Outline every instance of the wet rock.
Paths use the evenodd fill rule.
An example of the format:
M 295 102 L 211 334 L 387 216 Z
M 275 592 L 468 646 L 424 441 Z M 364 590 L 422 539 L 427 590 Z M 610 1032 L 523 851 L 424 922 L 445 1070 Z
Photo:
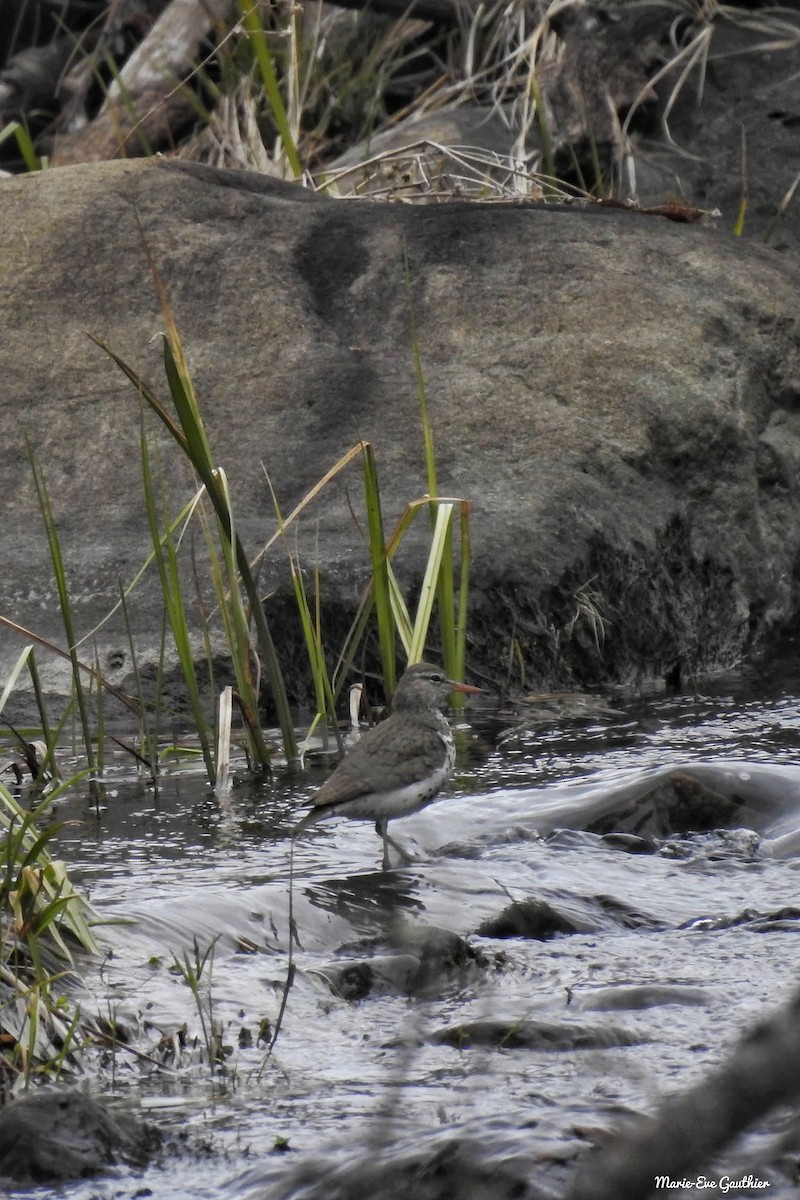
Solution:
M 736 799 L 718 792 L 686 771 L 677 770 L 662 779 L 651 789 L 630 799 L 615 810 L 587 827 L 590 832 L 605 834 L 612 831 L 630 833 L 637 837 L 664 838 L 670 834 L 713 829 L 736 823 L 740 806 Z
M 685 861 L 703 859 L 711 863 L 731 859 L 744 862 L 754 861 L 759 856 L 761 840 L 758 834 L 752 829 L 719 829 L 709 833 L 695 834 L 677 839 L 670 839 L 661 846 L 659 852 L 661 856 Z
M 536 813 L 536 830 L 556 849 L 587 848 L 598 842 L 625 848 L 630 844 L 643 852 L 649 847 L 663 855 L 728 857 L 750 860 L 761 853 L 760 839 L 764 838 L 764 853 L 773 858 L 793 854 L 797 845 L 797 780 L 793 771 L 751 764 L 696 762 L 681 768 L 663 768 L 574 797 L 566 796 Z
M 639 1010 L 666 1005 L 709 1006 L 713 1001 L 713 993 L 707 989 L 670 984 L 650 984 L 646 985 L 623 985 L 615 987 L 605 987 L 578 993 L 570 992 L 569 1006 L 577 1011 Z
M 331 962 L 313 970 L 313 975 L 327 982 L 333 991 L 343 999 L 352 1002 L 364 1000 L 370 996 L 392 994 L 408 994 L 415 990 L 420 966 L 419 959 L 411 955 L 377 955 L 372 958 L 341 962 Z
M 464 1049 L 478 1046 L 493 1047 L 499 1049 L 524 1049 L 562 1051 L 566 1050 L 595 1049 L 637 1045 L 649 1040 L 639 1034 L 614 1026 L 588 1026 L 550 1020 L 528 1018 L 517 1021 L 507 1021 L 492 1019 L 464 1023 L 434 1032 L 430 1038 L 432 1042 Z
M 391 934 L 393 944 L 411 951 L 418 957 L 421 977 L 428 982 L 442 975 L 449 975 L 474 966 L 484 967 L 487 962 L 485 955 L 465 938 L 447 929 L 423 925 L 409 921 L 404 921 L 395 926 Z
M 143 1166 L 161 1143 L 157 1130 L 118 1110 L 113 1116 L 100 1102 L 75 1090 L 42 1089 L 12 1102 L 0 1110 L 0 1177 L 19 1185 L 73 1180 L 92 1176 L 118 1164 Z
M 664 922 L 613 896 L 601 895 L 593 898 L 595 903 L 606 918 L 606 928 L 608 924 L 608 917 L 619 928 L 633 930 L 656 930 L 665 928 Z
M 260 1193 L 248 1190 L 248 1195 L 259 1195 L 296 1200 L 365 1200 L 451 1200 L 455 1197 L 467 1197 L 471 1200 L 552 1200 L 554 1192 L 541 1185 L 542 1169 L 535 1156 L 523 1156 L 506 1145 L 507 1135 L 485 1130 L 481 1139 L 462 1134 L 447 1133 L 416 1138 L 411 1145 L 381 1144 L 377 1153 L 358 1150 L 344 1164 L 331 1155 L 310 1158 L 281 1181 L 271 1180 Z M 562 1155 L 569 1154 L 565 1138 L 560 1146 Z
M 604 844 L 614 849 L 622 850 L 631 854 L 651 854 L 656 852 L 658 844 L 655 839 L 642 837 L 637 835 L 618 832 L 603 835 L 602 840 Z
M 800 926 L 800 909 L 789 905 L 772 913 L 762 913 L 755 910 L 747 910 L 732 917 L 701 917 L 684 923 L 680 928 L 720 931 L 724 929 L 747 927 L 756 932 L 796 932 Z
M 423 995 L 459 984 L 481 973 L 488 963 L 487 957 L 463 938 L 447 930 L 417 925 L 411 922 L 399 922 L 392 930 L 388 939 L 371 939 L 347 946 L 347 954 L 351 955 L 358 949 L 370 951 L 369 957 L 334 961 L 314 970 L 314 974 L 326 981 L 337 994 L 348 1001 L 359 1001 L 375 995 L 390 994 Z
M 638 929 L 645 928 L 663 928 L 663 924 L 650 916 L 637 911 L 611 897 L 600 896 L 591 898 L 572 897 L 567 901 L 552 903 L 537 897 L 512 902 L 495 917 L 488 918 L 479 925 L 476 931 L 480 936 L 495 938 L 525 938 L 545 940 L 564 934 L 595 932 L 616 928 Z
M 512 938 L 521 937 L 545 940 L 561 934 L 568 934 L 588 931 L 591 927 L 588 923 L 584 924 L 559 912 L 547 901 L 534 899 L 512 902 L 495 917 L 483 921 L 477 928 L 477 933 L 482 936 L 497 938 Z

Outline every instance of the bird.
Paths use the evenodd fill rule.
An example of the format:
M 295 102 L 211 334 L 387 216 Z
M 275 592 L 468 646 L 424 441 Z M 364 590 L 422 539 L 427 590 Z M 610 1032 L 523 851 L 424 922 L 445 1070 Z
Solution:
M 432 802 L 452 773 L 455 761 L 455 745 L 451 726 L 441 710 L 450 693 L 481 694 L 483 689 L 451 680 L 438 666 L 423 661 L 407 667 L 396 688 L 391 713 L 384 721 L 367 731 L 353 746 L 311 800 L 311 809 L 294 828 L 294 835 L 324 818 L 340 815 L 353 819 L 374 821 L 376 830 L 383 842 L 383 871 L 389 870 L 389 844 L 408 862 L 410 857 L 388 834 L 388 821 L 413 814 Z

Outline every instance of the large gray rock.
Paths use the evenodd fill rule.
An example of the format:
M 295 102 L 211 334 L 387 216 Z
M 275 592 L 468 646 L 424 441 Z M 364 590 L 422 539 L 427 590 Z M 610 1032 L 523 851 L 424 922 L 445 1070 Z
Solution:
M 261 464 L 266 464 L 285 513 L 360 436 L 374 443 L 388 518 L 426 490 L 404 259 L 408 259 L 442 492 L 471 499 L 473 560 L 471 663 L 496 678 L 504 676 L 513 640 L 540 685 L 666 678 L 728 666 L 794 617 L 793 574 L 800 544 L 797 495 L 800 434 L 797 263 L 709 228 L 608 208 L 457 204 L 426 207 L 332 201 L 262 177 L 173 162 L 115 162 L 50 171 L 5 182 L 1 194 L 6 246 L 0 267 L 0 447 L 3 454 L 0 612 L 50 637 L 59 631 L 52 575 L 22 437 L 32 438 L 57 510 L 81 635 L 109 608 L 149 551 L 138 450 L 140 411 L 135 390 L 86 334 L 103 337 L 166 395 L 155 334 L 164 325 L 142 244 L 140 226 L 173 305 L 218 461 L 230 476 L 241 534 L 254 553 L 275 526 Z M 361 505 L 359 475 L 355 470 L 328 490 L 301 524 L 300 547 L 307 566 L 319 555 L 330 628 L 337 637 L 346 628 L 368 560 L 348 505 Z M 304 689 L 284 551 L 277 547 L 268 558 L 263 589 L 294 696 Z M 131 609 L 143 661 L 157 652 L 163 606 L 146 588 Z M 119 620 L 97 634 L 101 662 L 118 682 L 130 671 L 126 641 Z M 419 579 L 421 545 L 397 563 L 406 584 Z M 23 645 L 3 630 L 1 673 Z M 162 430 L 163 463 L 171 478 L 179 455 Z M 175 505 L 190 493 L 174 486 Z M 49 685 L 64 686 L 54 668 Z

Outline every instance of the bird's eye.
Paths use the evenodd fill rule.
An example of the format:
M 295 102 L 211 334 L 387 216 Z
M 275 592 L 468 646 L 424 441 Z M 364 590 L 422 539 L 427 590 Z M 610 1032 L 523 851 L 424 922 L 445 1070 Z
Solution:
M 438 673 L 430 674 L 430 680 L 435 683 L 444 683 L 444 676 Z

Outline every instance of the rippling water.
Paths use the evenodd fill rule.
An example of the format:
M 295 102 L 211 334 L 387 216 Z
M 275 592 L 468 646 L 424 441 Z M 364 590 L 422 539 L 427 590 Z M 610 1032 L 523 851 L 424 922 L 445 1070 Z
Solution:
M 60 803 L 60 853 L 105 922 L 99 936 L 113 957 L 87 967 L 87 1002 L 126 1025 L 136 1054 L 122 1048 L 93 1084 L 100 1093 L 114 1092 L 164 1128 L 187 1133 L 195 1150 L 144 1173 L 59 1190 L 74 1199 L 133 1196 L 143 1186 L 160 1198 L 312 1195 L 318 1175 L 343 1170 L 354 1153 L 407 1156 L 449 1137 L 472 1139 L 500 1161 L 522 1157 L 537 1180 L 558 1194 L 569 1175 L 571 1158 L 627 1112 L 652 1111 L 662 1094 L 689 1086 L 722 1060 L 743 1030 L 789 996 L 796 983 L 796 921 L 784 912 L 795 903 L 800 877 L 800 716 L 796 678 L 769 682 L 755 700 L 739 688 L 696 696 L 614 702 L 615 716 L 535 726 L 524 712 L 477 711 L 459 728 L 460 764 L 448 797 L 391 829 L 418 857 L 412 866 L 382 874 L 380 842 L 371 826 L 337 819 L 311 828 L 297 841 L 293 869 L 296 976 L 274 1053 L 268 1058 L 258 1030 L 277 1021 L 287 974 L 291 827 L 304 800 L 325 775 L 321 768 L 268 785 L 243 781 L 220 803 L 197 770 L 176 771 L 155 791 L 116 761 L 109 770 L 99 805 L 81 788 Z M 229 1049 L 225 1072 L 212 1075 L 203 1060 L 201 1016 L 174 959 L 193 961 L 195 938 L 201 954 L 215 944 L 203 983 Z M 560 1049 L 451 1040 L 455 1031 L 502 1023 L 532 1039 L 557 1029 Z M 502 920 L 533 913 L 546 927 L 503 937 Z M 465 952 L 429 950 L 435 929 L 464 939 Z M 749 1138 L 759 1152 L 779 1130 L 775 1118 Z M 769 1197 L 797 1194 L 776 1175 Z M 651 988 L 645 1007 L 635 1007 L 633 987 Z M 580 1030 L 587 1048 L 565 1044 Z M 198 1139 L 209 1143 L 206 1157 L 197 1162 Z

